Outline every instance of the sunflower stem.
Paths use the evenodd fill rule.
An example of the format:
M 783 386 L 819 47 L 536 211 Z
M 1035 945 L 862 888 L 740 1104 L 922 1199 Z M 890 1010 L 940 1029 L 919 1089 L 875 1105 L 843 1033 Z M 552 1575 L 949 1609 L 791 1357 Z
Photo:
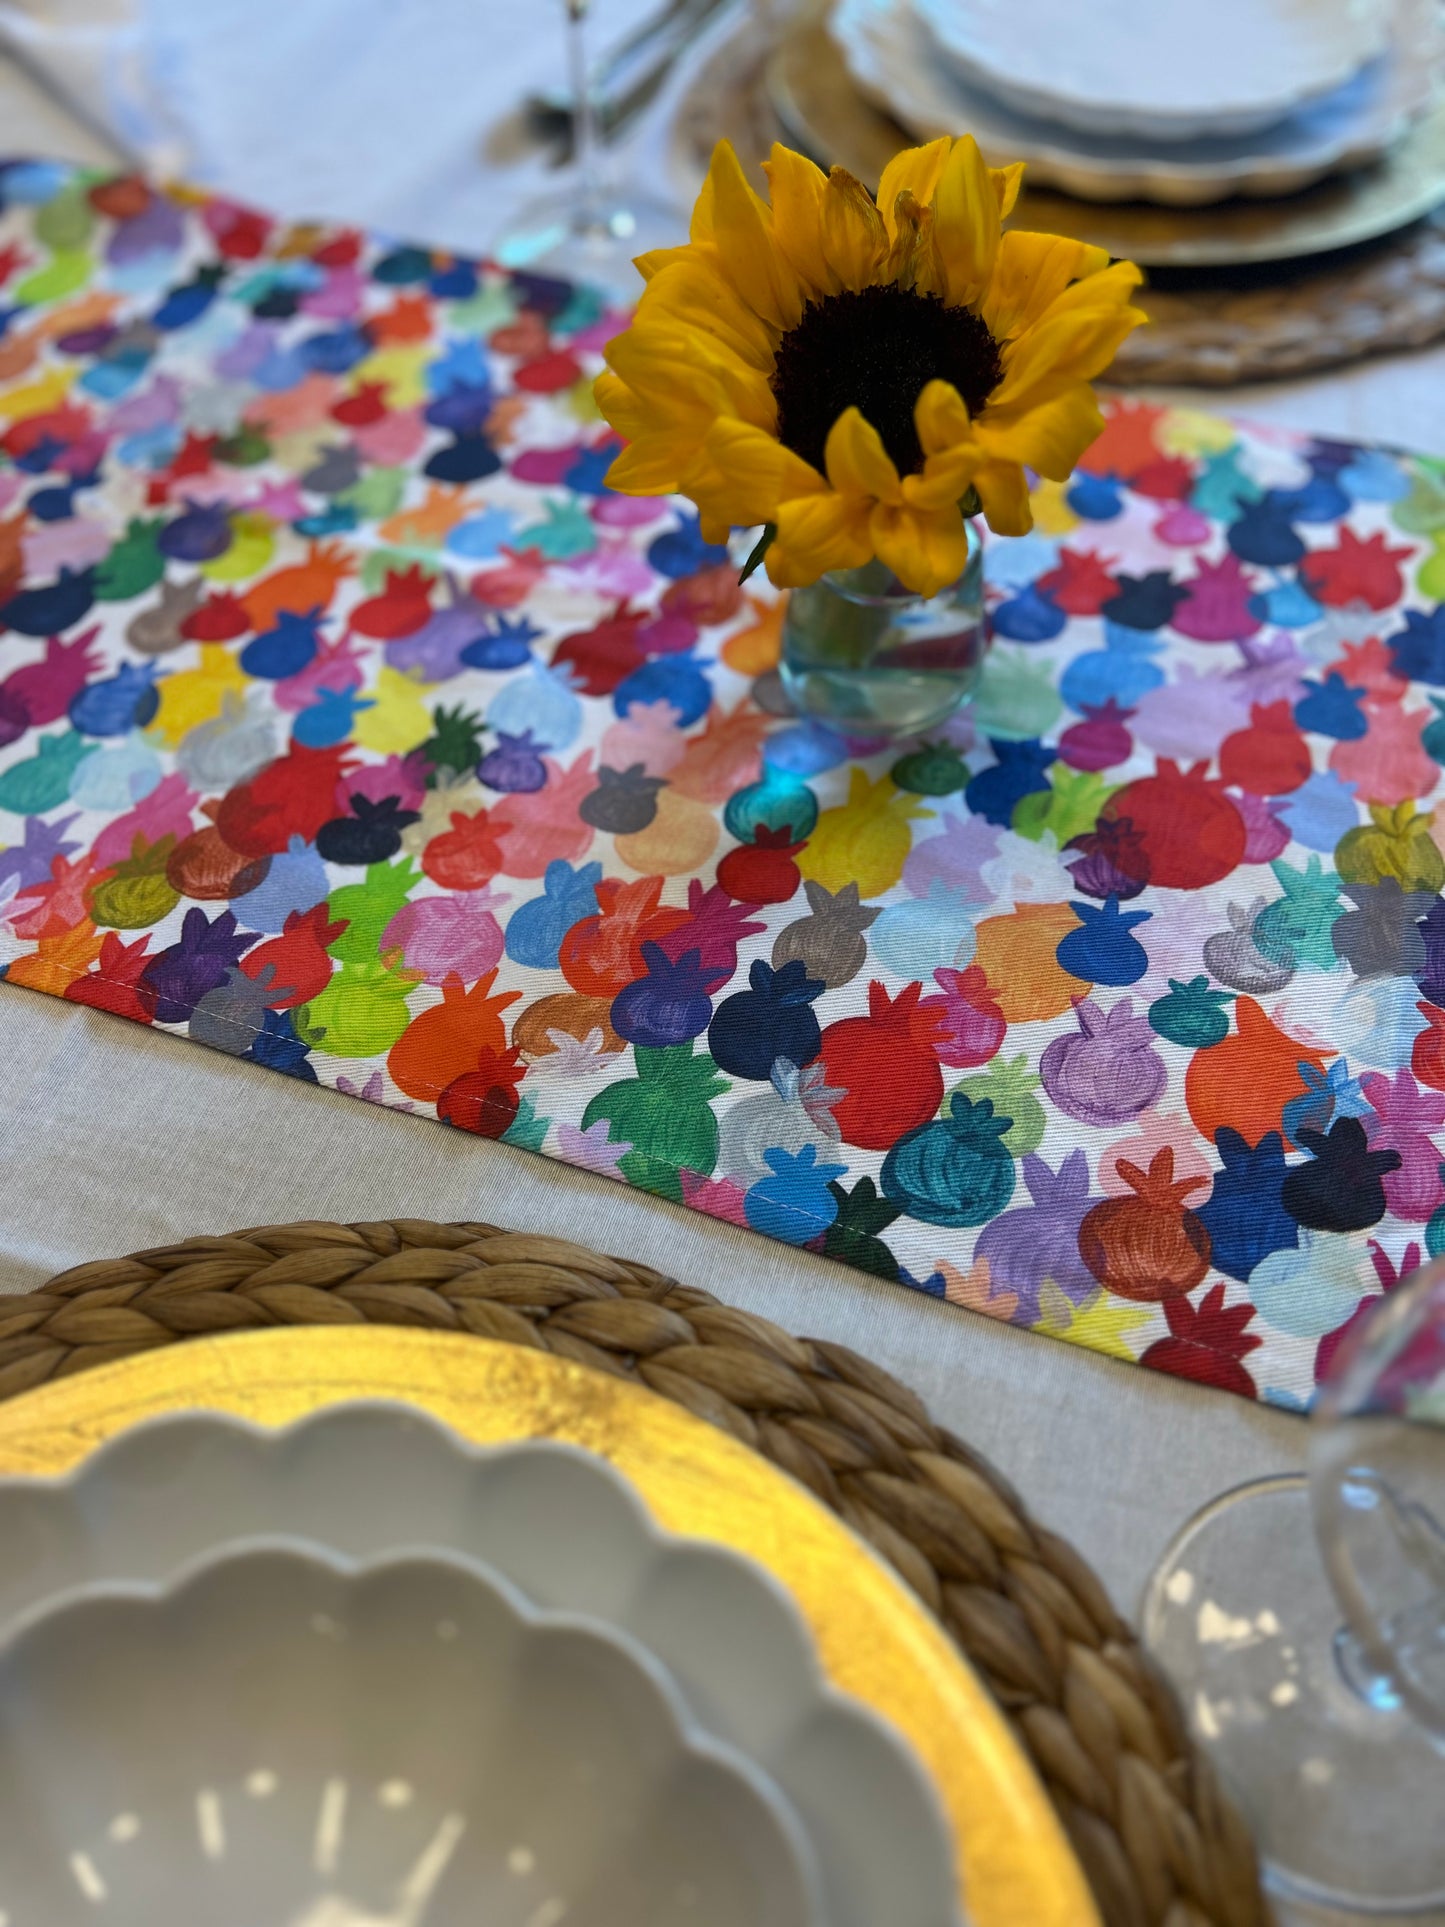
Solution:
M 761 565 L 777 534 L 776 524 L 770 523 L 764 526 L 762 534 L 746 559 L 738 579 L 740 585 L 745 584 Z

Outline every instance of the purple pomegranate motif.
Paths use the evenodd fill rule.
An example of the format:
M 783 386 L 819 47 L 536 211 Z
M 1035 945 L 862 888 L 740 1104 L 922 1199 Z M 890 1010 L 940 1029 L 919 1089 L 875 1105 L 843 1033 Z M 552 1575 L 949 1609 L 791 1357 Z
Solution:
M 1146 1014 L 1135 1015 L 1131 1000 L 1126 996 L 1106 1014 L 1092 999 L 1084 999 L 1076 1006 L 1077 1035 L 1056 1037 L 1044 1050 L 1039 1067 L 1041 1080 L 1053 1103 L 1068 1116 L 1088 1125 L 1111 1126 L 1132 1120 L 1161 1097 L 1169 1082 L 1166 1066 L 1154 1048 L 1154 1034 Z

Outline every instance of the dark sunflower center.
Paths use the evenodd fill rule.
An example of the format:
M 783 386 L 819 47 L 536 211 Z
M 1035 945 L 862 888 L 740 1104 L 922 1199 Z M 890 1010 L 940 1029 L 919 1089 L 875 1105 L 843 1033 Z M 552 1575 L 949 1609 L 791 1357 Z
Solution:
M 822 472 L 827 435 L 840 414 L 854 404 L 877 431 L 902 476 L 922 468 L 923 457 L 914 422 L 914 404 L 931 379 L 944 379 L 957 389 L 972 416 L 980 411 L 1002 374 L 998 347 L 981 318 L 967 308 L 946 306 L 941 299 L 889 284 L 836 294 L 807 305 L 798 324 L 784 335 L 777 350 L 771 385 L 779 410 L 779 437 L 785 445 Z

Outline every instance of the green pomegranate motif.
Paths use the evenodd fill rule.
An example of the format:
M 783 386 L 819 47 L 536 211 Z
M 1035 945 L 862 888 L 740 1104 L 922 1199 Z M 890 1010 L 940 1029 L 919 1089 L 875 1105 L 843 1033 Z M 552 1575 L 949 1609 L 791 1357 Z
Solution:
M 1433 1259 L 1445 1254 L 1445 1202 L 1441 1202 L 1428 1221 L 1425 1230 L 1425 1243 L 1428 1256 Z M 1445 1164 L 1439 1168 L 1439 1175 L 1445 1181 Z
M 947 743 L 926 743 L 897 760 L 890 773 L 897 788 L 921 795 L 942 796 L 962 790 L 970 779 L 969 768 L 955 748 Z
M 712 1058 L 705 1053 L 695 1055 L 690 1042 L 663 1048 L 634 1048 L 637 1078 L 613 1083 L 596 1094 L 583 1114 L 583 1130 L 605 1119 L 612 1142 L 628 1142 L 632 1148 L 619 1159 L 619 1168 L 628 1181 L 680 1204 L 683 1200 L 679 1172 L 684 1169 L 708 1176 L 717 1164 L 720 1126 L 709 1100 L 732 1089 L 730 1081 L 717 1075 Z
M 541 1152 L 552 1120 L 538 1114 L 530 1098 L 524 1095 L 520 1099 L 517 1114 L 503 1135 L 503 1141 L 534 1152 Z
M 103 601 L 123 601 L 141 595 L 161 581 L 165 574 L 165 559 L 157 546 L 157 538 L 165 523 L 161 518 L 131 519 L 124 534 L 113 546 L 95 572 L 94 587 L 96 598 Z
M 1052 831 L 1061 849 L 1075 837 L 1094 830 L 1107 801 L 1120 789 L 1120 784 L 1107 782 L 1095 771 L 1073 771 L 1058 764 L 1052 772 L 1049 788 L 1021 796 L 1013 811 L 1011 826 L 1019 835 L 1039 842 L 1046 831 Z
M 823 1254 L 878 1276 L 896 1280 L 900 1268 L 896 1256 L 878 1235 L 898 1218 L 902 1207 L 879 1194 L 871 1177 L 863 1176 L 849 1193 L 835 1179 L 827 1186 L 837 1202 L 838 1215 L 825 1231 Z
M 378 962 L 380 941 L 387 926 L 407 900 L 410 892 L 422 879 L 412 860 L 403 856 L 394 863 L 378 862 L 367 867 L 364 881 L 339 888 L 328 898 L 328 922 L 346 921 L 347 927 L 329 948 L 329 954 L 346 964 Z
M 421 978 L 418 973 L 390 970 L 376 961 L 358 964 L 345 963 L 316 998 L 296 1012 L 295 1028 L 313 1050 L 333 1056 L 367 1058 L 388 1053 L 407 1029 L 413 1015 L 405 999 Z
M 58 807 L 68 799 L 71 779 L 79 764 L 98 750 L 99 745 L 72 730 L 57 735 L 38 738 L 35 756 L 14 764 L 0 776 L 0 807 L 17 815 L 42 815 Z
M 1148 1016 L 1151 1027 L 1160 1036 L 1187 1049 L 1206 1048 L 1223 1041 L 1229 1033 L 1230 1021 L 1225 1007 L 1232 999 L 1232 993 L 1211 988 L 1208 976 L 1200 975 L 1184 983 L 1169 978 L 1169 992 L 1149 1006 Z
M 91 918 L 98 925 L 122 929 L 146 929 L 168 915 L 178 904 L 181 895 L 166 875 L 168 860 L 177 840 L 172 833 L 149 845 L 141 835 L 134 838 L 131 856 L 116 866 L 114 875 L 96 887 L 91 900 Z
M 1011 1157 L 1020 1158 L 1037 1150 L 1044 1137 L 1047 1121 L 1043 1106 L 1033 1094 L 1039 1084 L 1039 1078 L 1029 1069 L 1027 1055 L 1021 1054 L 1012 1060 L 994 1059 L 982 1073 L 962 1080 L 955 1090 L 976 1104 L 983 1100 L 990 1101 L 995 1114 L 1012 1120 L 1001 1141 Z
M 1334 925 L 1343 908 L 1339 892 L 1340 877 L 1333 871 L 1324 870 L 1319 855 L 1311 855 L 1304 870 L 1297 870 L 1279 858 L 1271 863 L 1271 869 L 1286 894 L 1264 907 L 1255 918 L 1252 933 L 1255 946 L 1269 962 L 1281 965 L 1302 965 L 1324 970 L 1336 969 L 1339 961 L 1333 942 Z

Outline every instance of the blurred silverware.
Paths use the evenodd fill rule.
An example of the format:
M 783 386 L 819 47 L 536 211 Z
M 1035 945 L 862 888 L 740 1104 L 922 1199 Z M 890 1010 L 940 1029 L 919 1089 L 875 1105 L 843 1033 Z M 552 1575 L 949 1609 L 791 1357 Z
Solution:
M 607 141 L 618 139 L 655 99 L 684 54 L 700 39 L 704 32 L 738 5 L 740 0 L 667 0 L 667 4 L 639 25 L 601 58 L 590 77 L 597 131 Z M 574 109 L 571 94 L 561 90 L 530 95 L 523 105 L 527 129 L 535 140 L 556 149 L 559 162 L 571 157 Z

